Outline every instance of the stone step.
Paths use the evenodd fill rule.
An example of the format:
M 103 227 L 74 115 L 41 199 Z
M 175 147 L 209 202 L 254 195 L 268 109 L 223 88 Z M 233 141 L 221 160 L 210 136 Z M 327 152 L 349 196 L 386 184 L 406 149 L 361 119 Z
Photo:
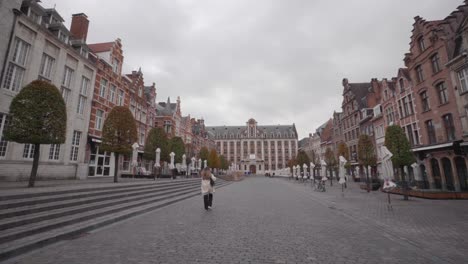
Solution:
M 189 182 L 182 182 L 175 184 L 171 185 L 167 185 L 161 186 L 156 184 L 150 187 L 146 187 L 142 189 L 136 189 L 130 188 L 129 190 L 123 189 L 117 192 L 112 192 L 111 196 L 105 192 L 105 194 L 97 193 L 92 193 L 88 195 L 84 195 L 73 199 L 68 196 L 62 198 L 61 196 L 55 196 L 54 199 L 50 199 L 49 202 L 16 207 L 5 209 L 0 212 L 0 219 L 3 219 L 11 217 L 15 217 L 23 215 L 62 208 L 64 207 L 78 205 L 98 201 L 115 199 L 121 197 L 130 196 L 134 194 L 143 193 L 145 192 L 148 193 L 154 192 L 160 190 L 164 190 L 176 188 L 179 186 L 199 185 L 199 182 L 191 181 Z
M 11 217 L 0 220 L 0 230 L 4 230 L 15 227 L 32 223 L 37 223 L 41 221 L 49 220 L 60 217 L 105 207 L 117 204 L 121 204 L 124 202 L 135 201 L 143 198 L 163 195 L 176 191 L 196 188 L 198 185 L 189 184 L 191 185 L 181 185 L 176 188 L 165 189 L 154 192 L 155 191 L 136 193 L 131 193 L 132 195 L 119 196 L 119 198 L 113 199 L 103 199 L 95 201 L 82 203 L 75 205 L 68 206 L 65 203 L 63 207 L 56 209 L 46 210 L 35 213 L 31 213 L 19 216 Z
M 71 193 L 75 193 L 93 191 L 109 190 L 126 188 L 134 186 L 146 186 L 150 183 L 157 183 L 161 184 L 178 182 L 183 181 L 192 181 L 201 180 L 198 178 L 190 178 L 186 179 L 162 180 L 138 182 L 101 183 L 103 182 L 96 183 L 97 187 L 92 184 L 80 184 L 68 186 L 64 189 L 60 190 L 55 189 L 61 189 L 62 186 L 41 187 L 31 188 L 25 188 L 14 190 L 14 194 L 5 194 L 0 195 L 0 201 L 12 200 L 45 196 Z
M 6 243 L 0 243 L 0 261 L 16 256 L 21 254 L 59 241 L 65 239 L 74 237 L 97 228 L 107 225 L 141 214 L 196 196 L 201 194 L 199 189 L 191 191 L 181 192 L 159 198 L 151 198 L 145 199 L 139 202 L 126 203 L 125 205 L 111 207 L 106 209 L 95 210 L 86 216 L 83 214 L 74 221 L 67 220 L 62 222 L 68 222 L 68 224 L 55 225 L 55 227 L 36 234 L 12 240 Z M 230 182 L 218 181 L 217 189 L 230 184 Z
M 42 193 L 32 193 L 32 196 L 23 196 L 20 198 L 9 199 L 8 200 L 9 196 L 3 196 L 6 199 L 0 200 L 0 209 L 7 209 L 12 207 L 16 207 L 33 204 L 42 203 L 46 203 L 54 200 L 58 198 L 63 199 L 74 199 L 89 196 L 95 194 L 102 194 L 102 195 L 121 192 L 123 190 L 153 188 L 155 185 L 160 186 L 170 186 L 190 182 L 199 182 L 192 180 L 179 181 L 174 182 L 152 182 L 144 184 L 119 186 L 115 188 L 111 186 L 107 188 L 91 188 L 73 189 L 65 191 L 61 191 Z

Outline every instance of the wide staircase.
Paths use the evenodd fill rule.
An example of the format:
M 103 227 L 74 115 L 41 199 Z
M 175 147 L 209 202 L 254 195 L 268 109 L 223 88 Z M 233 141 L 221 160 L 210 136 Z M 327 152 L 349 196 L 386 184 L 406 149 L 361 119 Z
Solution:
M 0 195 L 0 261 L 16 256 L 29 251 L 61 240 L 73 238 L 94 229 L 169 205 L 200 194 L 200 179 L 167 180 L 123 185 L 119 184 L 96 187 L 88 187 L 42 192 L 8 195 L 4 196 Z M 216 182 L 216 188 L 227 186 L 230 182 L 219 178 Z

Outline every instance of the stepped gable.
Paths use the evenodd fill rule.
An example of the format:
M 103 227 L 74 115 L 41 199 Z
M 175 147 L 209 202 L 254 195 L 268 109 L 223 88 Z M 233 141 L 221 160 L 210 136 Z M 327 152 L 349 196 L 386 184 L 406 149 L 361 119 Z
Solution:
M 170 102 L 170 98 L 169 96 L 167 102 L 159 102 L 156 107 L 157 114 L 160 116 L 173 116 L 175 113 L 177 109 L 177 105 L 176 103 L 172 103 Z

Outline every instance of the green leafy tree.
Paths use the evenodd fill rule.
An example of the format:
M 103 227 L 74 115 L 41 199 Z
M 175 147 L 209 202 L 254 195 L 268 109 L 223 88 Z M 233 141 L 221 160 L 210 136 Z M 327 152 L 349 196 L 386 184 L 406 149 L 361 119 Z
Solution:
M 137 140 L 137 130 L 135 121 L 131 112 L 127 107 L 121 106 L 115 106 L 109 114 L 104 123 L 102 133 L 102 141 L 101 148 L 103 151 L 114 152 L 115 158 L 115 163 L 114 182 L 118 182 L 118 169 L 119 155 L 130 155 L 132 152 L 132 146 Z
M 169 161 L 168 141 L 167 136 L 163 129 L 161 128 L 152 128 L 149 132 L 145 145 L 143 157 L 148 160 L 155 160 L 155 152 L 157 148 L 160 148 L 161 152 L 160 153 L 160 157 L 161 161 Z
M 229 163 L 225 157 L 224 155 L 220 155 L 219 157 L 220 163 L 220 168 L 224 170 L 227 170 L 229 167 Z
M 220 168 L 220 161 L 216 150 L 215 149 L 211 149 L 209 153 L 207 161 L 207 165 L 212 168 Z
M 174 161 L 176 163 L 182 163 L 182 157 L 185 153 L 185 146 L 183 141 L 182 138 L 178 137 L 174 137 L 169 140 L 169 152 L 174 152 L 175 156 Z
M 333 151 L 330 147 L 327 147 L 325 153 L 325 158 L 324 156 L 325 161 L 327 164 L 327 169 L 329 170 L 330 176 L 330 184 L 332 187 L 333 181 L 333 171 L 337 170 L 336 169 L 337 164 L 337 160 Z
M 403 186 L 404 200 L 408 200 L 407 185 L 404 173 L 404 166 L 408 166 L 415 162 L 415 159 L 411 151 L 410 144 L 406 136 L 404 130 L 400 126 L 396 125 L 392 125 L 387 127 L 386 131 L 385 140 L 384 144 L 393 155 L 391 159 L 394 166 L 400 168 L 402 184 Z
M 204 147 L 203 146 L 200 150 L 199 155 L 199 157 L 202 161 L 202 165 L 200 166 L 203 166 L 203 162 L 204 160 L 208 160 L 209 152 L 208 148 Z
M 39 161 L 41 144 L 60 144 L 65 143 L 67 118 L 65 103 L 58 89 L 52 84 L 46 81 L 36 80 L 24 87 L 13 99 L 9 109 L 9 124 L 4 131 L 6 140 L 13 141 L 18 143 L 31 144 L 34 146 L 34 152 L 32 169 L 30 175 L 28 187 L 34 187 Z
M 370 191 L 369 166 L 375 166 L 377 161 L 377 159 L 374 145 L 371 137 L 365 134 L 363 134 L 359 137 L 358 146 L 358 159 L 360 164 L 364 166 L 366 170 L 367 188 L 367 192 L 371 192 Z

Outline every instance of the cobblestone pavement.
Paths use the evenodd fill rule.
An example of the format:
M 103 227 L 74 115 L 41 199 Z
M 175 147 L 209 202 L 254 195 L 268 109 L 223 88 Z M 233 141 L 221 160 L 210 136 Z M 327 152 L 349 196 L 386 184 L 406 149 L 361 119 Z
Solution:
M 342 198 L 339 186 L 329 187 L 326 193 L 313 192 L 309 185 L 277 178 L 252 177 L 217 190 L 214 199 L 214 210 L 204 211 L 201 197 L 195 197 L 170 206 L 96 231 L 72 240 L 64 241 L 9 261 L 7 263 L 100 263 L 313 263 L 464 263 L 468 257 L 466 236 L 468 231 L 466 223 L 468 207 L 468 201 L 438 201 L 414 199 L 404 203 L 399 196 L 393 196 L 393 211 L 388 211 L 386 205 L 386 194 L 375 192 L 368 194 L 359 190 L 355 184 L 349 187 Z

